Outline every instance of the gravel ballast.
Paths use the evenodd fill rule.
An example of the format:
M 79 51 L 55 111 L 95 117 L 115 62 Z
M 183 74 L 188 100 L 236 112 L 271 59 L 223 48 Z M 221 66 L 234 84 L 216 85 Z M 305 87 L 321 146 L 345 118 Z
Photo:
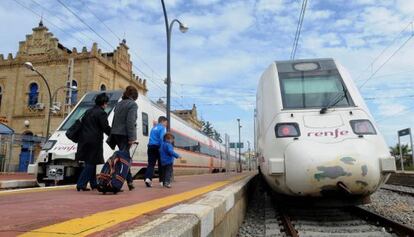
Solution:
M 262 191 L 256 190 L 248 204 L 247 210 L 244 221 L 242 225 L 239 230 L 238 237 L 248 237 L 265 236 L 265 196 Z
M 414 226 L 414 197 L 410 195 L 401 194 L 388 190 L 380 189 L 371 196 L 371 203 L 363 206 L 365 208 L 372 211 L 389 218 L 400 223 L 405 224 L 409 226 Z M 396 188 L 406 190 L 410 189 L 414 192 L 414 188 L 402 187 L 397 187 L 392 188 Z M 391 187 L 393 186 L 388 185 L 383 186 L 386 187 Z

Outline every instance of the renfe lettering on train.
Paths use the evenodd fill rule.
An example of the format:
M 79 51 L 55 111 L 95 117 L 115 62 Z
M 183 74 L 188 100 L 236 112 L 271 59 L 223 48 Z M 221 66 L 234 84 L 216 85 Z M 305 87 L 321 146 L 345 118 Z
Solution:
M 349 131 L 345 130 L 334 129 L 336 130 L 332 131 L 320 131 L 308 132 L 308 137 L 332 137 L 337 138 L 341 136 L 345 136 L 349 134 Z

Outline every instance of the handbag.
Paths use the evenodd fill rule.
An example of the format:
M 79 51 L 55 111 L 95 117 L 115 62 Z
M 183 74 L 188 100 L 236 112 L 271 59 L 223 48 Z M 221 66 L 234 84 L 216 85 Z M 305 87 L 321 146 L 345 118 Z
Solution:
M 107 139 L 106 142 L 112 150 L 114 150 L 117 144 L 115 139 L 114 138 L 112 134 L 110 134 Z
M 75 120 L 74 124 L 67 130 L 65 134 L 67 138 L 76 143 L 78 143 L 80 138 L 81 133 L 83 125 L 82 124 L 82 118 L 86 115 L 88 111 L 86 112 L 85 112 L 83 116 L 82 115 L 79 119 Z
M 80 136 L 80 135 L 82 128 L 82 123 L 80 119 L 77 119 L 71 127 L 67 130 L 65 134 L 67 138 L 76 143 L 78 143 Z

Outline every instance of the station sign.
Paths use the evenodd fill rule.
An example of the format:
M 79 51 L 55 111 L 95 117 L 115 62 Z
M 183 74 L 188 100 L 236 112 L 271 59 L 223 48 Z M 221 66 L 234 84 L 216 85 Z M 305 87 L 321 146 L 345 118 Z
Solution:
M 233 142 L 229 143 L 231 149 L 232 148 L 244 148 L 244 144 L 242 143 L 231 143 Z
M 401 136 L 405 136 L 411 134 L 411 129 L 409 128 L 405 128 L 407 129 L 400 130 L 399 129 L 398 134 L 401 138 Z

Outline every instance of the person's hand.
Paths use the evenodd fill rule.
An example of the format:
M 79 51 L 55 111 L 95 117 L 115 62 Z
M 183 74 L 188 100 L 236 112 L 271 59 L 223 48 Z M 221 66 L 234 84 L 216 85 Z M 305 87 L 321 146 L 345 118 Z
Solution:
M 128 143 L 129 145 L 136 144 L 138 145 L 140 143 L 137 141 L 129 141 Z

